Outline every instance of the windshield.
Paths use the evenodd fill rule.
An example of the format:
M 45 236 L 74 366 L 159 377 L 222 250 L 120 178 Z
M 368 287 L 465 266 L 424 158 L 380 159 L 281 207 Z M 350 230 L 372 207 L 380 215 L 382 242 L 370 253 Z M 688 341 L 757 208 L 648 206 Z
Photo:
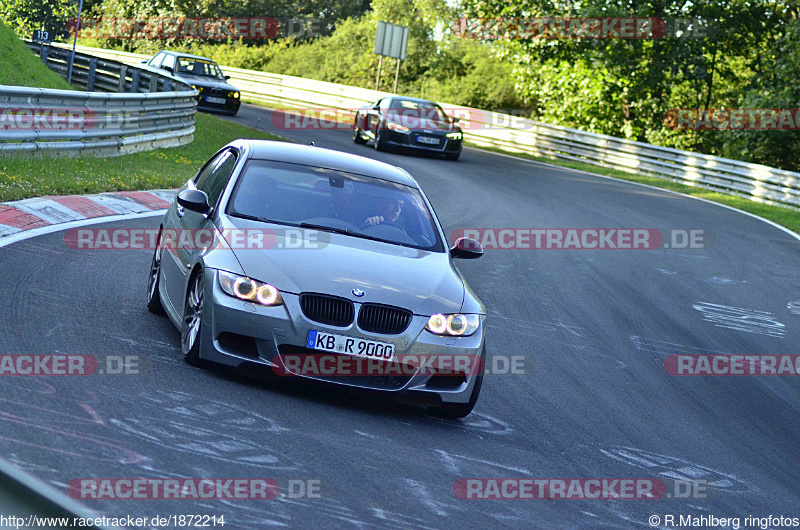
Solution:
M 379 179 L 323 168 L 271 161 L 251 160 L 247 164 L 238 182 L 227 211 L 229 215 L 262 220 L 286 225 L 315 227 L 344 233 L 348 235 L 442 253 L 443 249 L 432 215 L 418 190 L 411 187 Z
M 204 59 L 182 57 L 177 58 L 177 69 L 176 73 L 207 77 L 223 80 L 224 78 L 222 73 L 218 65 L 212 61 Z
M 394 99 L 388 111 L 392 114 L 399 115 L 405 118 L 416 118 L 420 120 L 428 120 L 439 123 L 449 123 L 449 119 L 441 107 L 437 105 L 427 102 L 398 99 Z

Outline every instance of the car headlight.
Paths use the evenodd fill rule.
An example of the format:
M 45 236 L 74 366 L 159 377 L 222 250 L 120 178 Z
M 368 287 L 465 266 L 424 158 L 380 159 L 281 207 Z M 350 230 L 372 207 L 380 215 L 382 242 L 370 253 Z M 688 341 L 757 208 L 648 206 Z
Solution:
M 446 137 L 450 139 L 457 140 L 461 140 L 462 138 L 462 132 L 451 132 L 446 134 Z
M 240 94 L 237 90 L 236 92 L 230 92 L 228 93 L 228 97 L 239 98 Z
M 430 332 L 438 335 L 459 336 L 468 336 L 473 334 L 478 328 L 480 324 L 480 315 L 474 314 L 451 314 L 447 315 L 441 314 L 434 314 L 429 319 L 426 329 Z
M 399 124 L 393 123 L 388 123 L 387 126 L 388 129 L 394 131 L 402 133 L 406 133 L 409 132 L 409 128 Z
M 246 301 L 255 302 L 265 306 L 275 306 L 284 304 L 282 298 L 278 290 L 274 286 L 251 279 L 226 272 L 220 271 L 218 273 L 219 283 L 223 291 L 230 296 Z

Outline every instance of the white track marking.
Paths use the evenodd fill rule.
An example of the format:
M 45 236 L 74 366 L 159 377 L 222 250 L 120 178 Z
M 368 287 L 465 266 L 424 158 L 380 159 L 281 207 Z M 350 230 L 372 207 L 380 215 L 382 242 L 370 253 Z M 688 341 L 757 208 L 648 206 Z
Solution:
M 709 303 L 705 302 L 698 302 L 691 307 L 701 312 L 703 319 L 714 324 L 719 327 L 740 331 L 770 336 L 783 339 L 786 333 L 786 326 L 775 319 L 772 314 L 768 312 Z
M 97 218 L 84 219 L 18 232 L 8 236 L 0 238 L 0 248 L 25 240 L 40 236 L 74 228 L 131 219 L 145 218 L 164 215 L 166 209 L 160 210 L 150 210 L 140 213 L 129 213 Z

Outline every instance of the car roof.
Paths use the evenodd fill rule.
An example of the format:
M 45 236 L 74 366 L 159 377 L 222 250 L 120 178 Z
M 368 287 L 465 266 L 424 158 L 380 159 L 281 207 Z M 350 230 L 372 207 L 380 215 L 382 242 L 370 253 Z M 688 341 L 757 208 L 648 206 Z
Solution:
M 417 188 L 419 187 L 415 180 L 404 169 L 364 157 L 339 151 L 317 147 L 286 142 L 250 139 L 241 139 L 230 143 L 229 146 L 245 150 L 249 159 L 268 160 L 300 164 L 337 170 L 385 180 Z
M 216 61 L 207 57 L 185 53 L 173 51 L 166 50 L 162 50 L 162 52 L 168 54 L 173 55 L 178 57 L 182 57 L 196 59 L 200 59 L 213 62 L 216 64 Z
M 432 101 L 424 99 L 411 97 L 401 96 L 389 96 L 385 99 L 395 100 L 412 101 L 414 102 L 427 103 L 434 105 L 439 105 Z

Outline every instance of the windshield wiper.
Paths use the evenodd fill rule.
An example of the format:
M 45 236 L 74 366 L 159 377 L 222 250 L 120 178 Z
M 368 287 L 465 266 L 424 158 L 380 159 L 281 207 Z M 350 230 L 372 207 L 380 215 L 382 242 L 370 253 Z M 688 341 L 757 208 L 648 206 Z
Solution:
M 258 221 L 266 223 L 284 224 L 286 223 L 281 223 L 277 221 L 272 220 L 262 216 L 256 216 L 237 212 L 233 212 L 229 215 L 236 217 L 254 221 Z
M 361 234 L 351 229 L 339 228 L 332 227 L 325 225 L 321 225 L 310 223 L 302 222 L 298 225 L 300 228 L 313 229 L 354 236 L 361 237 Z

